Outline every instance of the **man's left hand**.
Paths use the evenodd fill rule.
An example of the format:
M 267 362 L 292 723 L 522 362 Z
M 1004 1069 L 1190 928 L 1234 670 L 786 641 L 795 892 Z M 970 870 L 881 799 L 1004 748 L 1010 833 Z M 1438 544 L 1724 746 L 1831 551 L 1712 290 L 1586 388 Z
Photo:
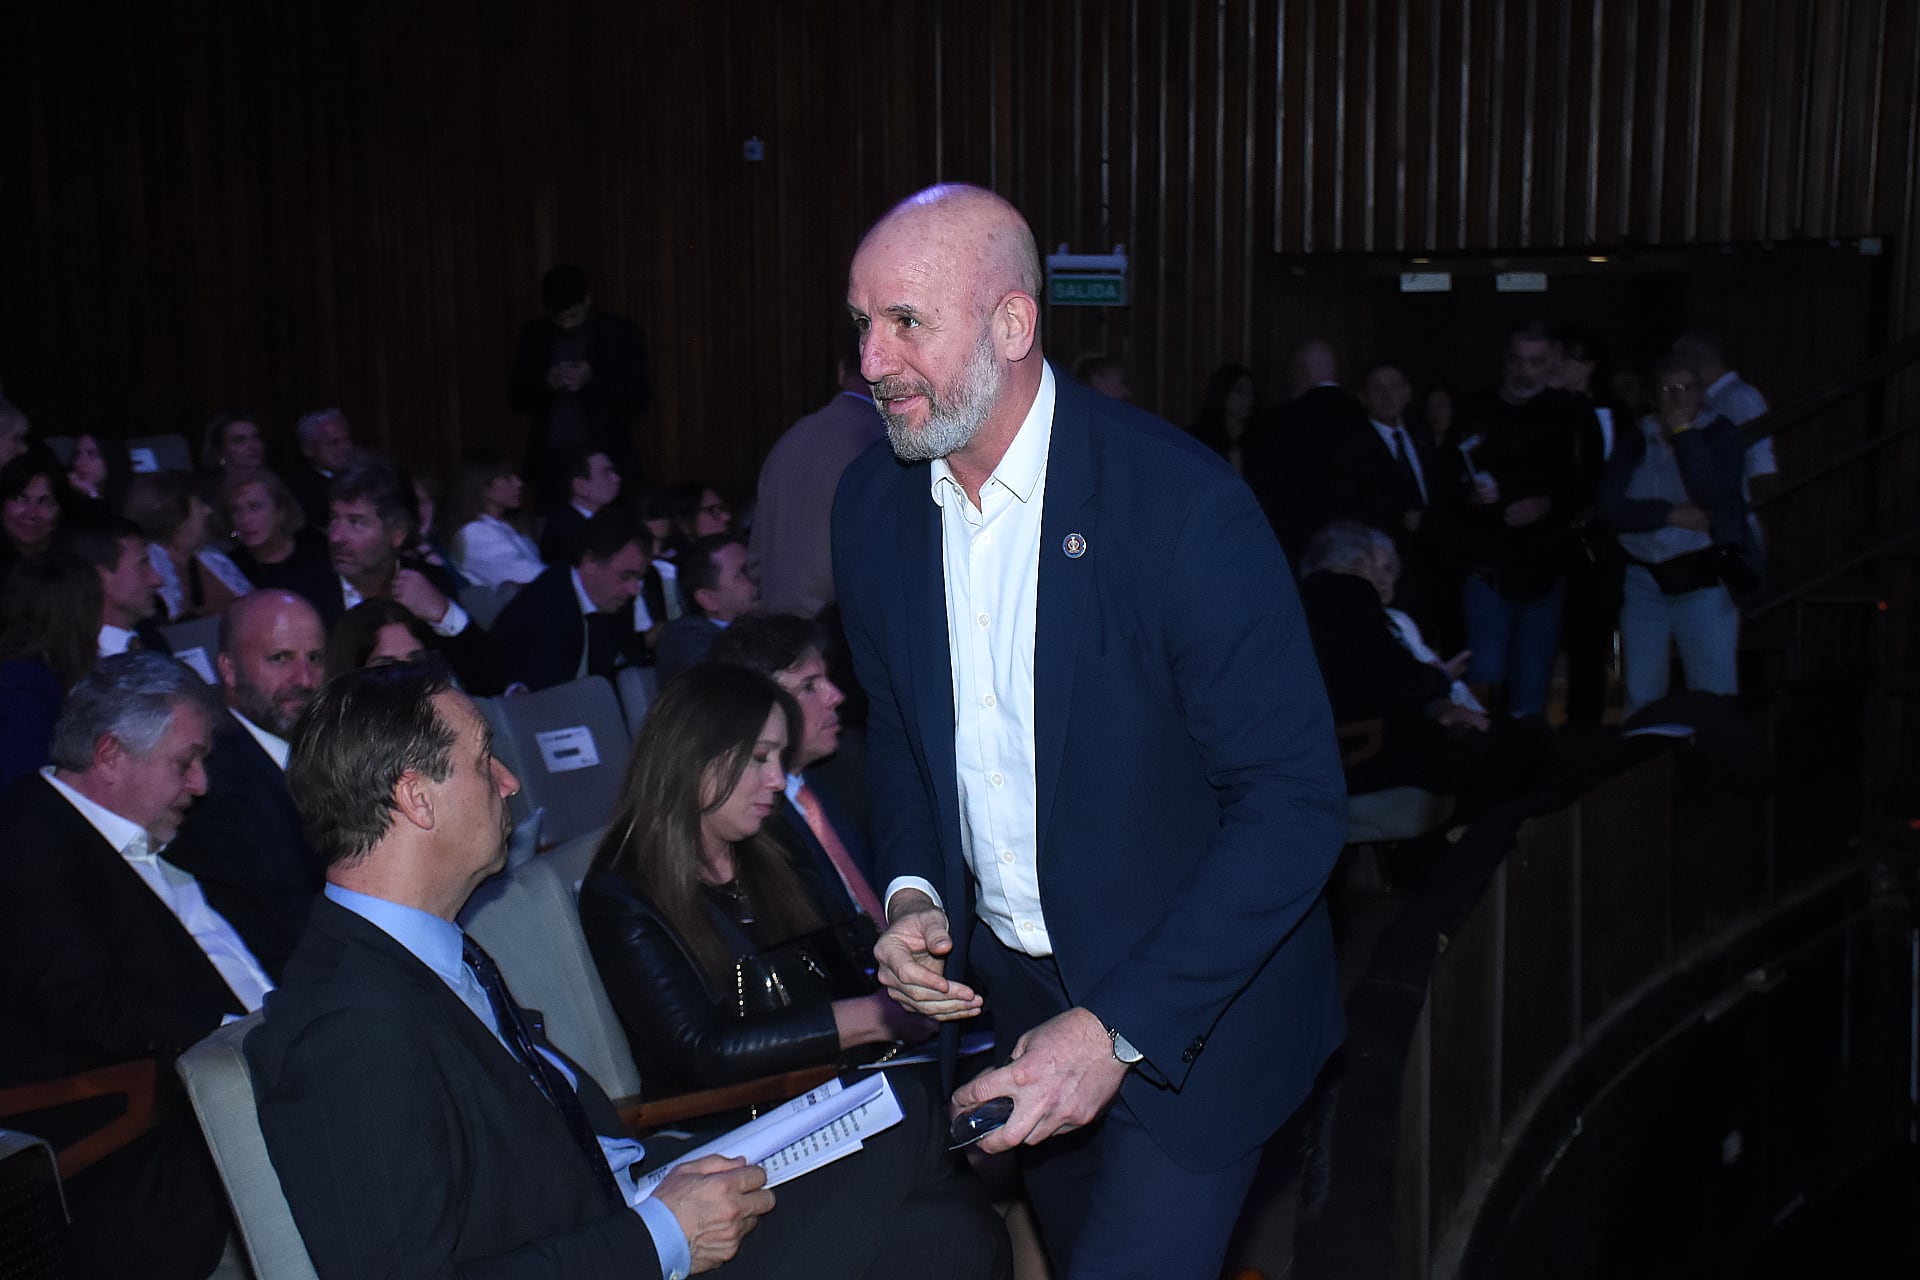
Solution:
M 1007 1124 L 981 1141 L 978 1149 L 986 1155 L 1024 1145 L 1036 1145 L 1055 1135 L 1086 1126 L 1101 1117 L 1116 1095 L 1129 1067 L 1114 1057 L 1112 1041 L 1096 1015 L 1077 1006 L 1029 1030 L 1016 1044 L 1010 1064 L 980 1074 L 954 1093 L 951 1105 L 955 1115 L 996 1097 L 1012 1097 L 1016 1106 Z

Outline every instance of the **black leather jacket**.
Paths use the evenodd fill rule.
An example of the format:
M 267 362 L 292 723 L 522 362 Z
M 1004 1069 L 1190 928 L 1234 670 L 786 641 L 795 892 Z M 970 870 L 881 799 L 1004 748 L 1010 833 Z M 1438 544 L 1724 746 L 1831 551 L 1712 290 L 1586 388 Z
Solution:
M 612 873 L 599 872 L 586 877 L 578 899 L 583 928 L 600 975 L 623 1026 L 649 1095 L 721 1086 L 769 1074 L 832 1063 L 839 1054 L 838 1035 L 830 1003 L 815 1003 L 742 1018 L 736 1012 L 736 992 L 711 987 L 679 936 L 638 890 Z M 753 949 L 742 933 L 737 950 L 741 955 Z M 732 921 L 723 921 L 723 933 L 738 933 Z

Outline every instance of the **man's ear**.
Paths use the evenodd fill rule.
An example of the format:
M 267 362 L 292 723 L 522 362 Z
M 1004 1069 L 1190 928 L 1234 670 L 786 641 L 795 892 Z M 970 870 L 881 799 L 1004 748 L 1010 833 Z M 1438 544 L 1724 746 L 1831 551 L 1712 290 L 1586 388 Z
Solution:
M 237 682 L 237 670 L 231 655 L 223 652 L 216 655 L 215 662 L 217 670 L 223 690 L 230 693 L 235 689 Z
M 1017 291 L 1008 294 L 1002 299 L 995 320 L 995 335 L 999 342 L 1003 356 L 1010 361 L 1023 360 L 1030 352 L 1036 342 L 1039 316 L 1038 303 L 1031 295 Z
M 404 523 L 385 525 L 388 535 L 390 544 L 395 551 L 403 550 L 408 544 L 408 529 Z
M 394 807 L 401 817 L 423 831 L 433 830 L 435 823 L 435 813 L 432 793 L 425 775 L 410 770 L 402 774 L 396 783 L 393 795 Z
M 99 736 L 94 743 L 92 757 L 92 768 L 100 770 L 104 779 L 110 781 L 117 772 L 120 764 L 127 758 L 129 753 L 117 737 L 110 733 L 106 733 Z
M 695 589 L 692 595 L 695 603 L 704 615 L 711 616 L 716 602 L 715 594 L 711 589 L 705 588 Z

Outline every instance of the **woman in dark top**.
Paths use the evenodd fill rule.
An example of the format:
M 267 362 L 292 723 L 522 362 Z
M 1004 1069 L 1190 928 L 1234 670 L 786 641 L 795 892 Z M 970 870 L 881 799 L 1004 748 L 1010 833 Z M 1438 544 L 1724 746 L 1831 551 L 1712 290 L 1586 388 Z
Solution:
M 347 671 L 367 667 L 417 661 L 434 652 L 433 634 L 413 612 L 391 598 L 368 599 L 345 613 L 333 629 L 326 648 L 325 678 L 331 679 Z
M 1238 472 L 1242 469 L 1242 451 L 1245 434 L 1258 412 L 1256 381 L 1251 370 L 1243 365 L 1230 363 L 1221 366 L 1210 376 L 1205 388 L 1199 413 L 1189 430 L 1196 438 L 1230 462 Z
M 52 543 L 66 505 L 68 485 L 63 469 L 53 455 L 37 449 L 18 455 L 0 467 L 0 578 L 9 566 L 22 559 L 44 553 Z
M 21 777 L 48 763 L 51 732 L 63 704 L 65 692 L 94 663 L 103 595 L 99 575 L 91 565 L 71 554 L 56 551 L 22 561 L 11 569 L 0 598 L 0 724 L 0 792 Z
M 858 972 L 867 957 L 834 955 L 857 975 L 834 990 L 766 1013 L 746 983 L 752 957 L 804 936 L 821 953 L 833 945 L 818 932 L 835 921 L 761 827 L 787 783 L 784 759 L 801 720 L 790 695 L 759 673 L 720 664 L 699 664 L 670 684 L 648 711 L 623 782 L 621 800 L 580 895 L 580 909 L 586 938 L 644 1077 L 679 1088 L 713 1087 L 762 1075 L 835 1062 L 844 1050 L 929 1035 L 934 1024 L 903 1011 Z
M 281 479 L 267 470 L 226 481 L 221 492 L 231 530 L 229 557 L 255 588 L 290 590 L 318 604 L 332 591 L 338 595 L 323 534 L 305 527 L 304 511 Z

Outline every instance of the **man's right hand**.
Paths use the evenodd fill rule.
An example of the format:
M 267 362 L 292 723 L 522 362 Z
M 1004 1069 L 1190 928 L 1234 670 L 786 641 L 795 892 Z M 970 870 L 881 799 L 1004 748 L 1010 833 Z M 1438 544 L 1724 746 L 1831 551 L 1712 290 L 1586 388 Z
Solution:
M 766 1171 L 739 1158 L 709 1156 L 683 1164 L 666 1177 L 652 1194 L 672 1212 L 688 1240 L 694 1273 L 710 1271 L 734 1257 L 746 1233 L 776 1204 L 773 1192 L 764 1189 Z
M 982 997 L 964 984 L 948 979 L 944 973 L 945 958 L 953 947 L 946 914 L 925 895 L 909 888 L 895 895 L 889 911 L 894 918 L 873 948 L 880 982 L 901 1007 L 944 1022 L 977 1016 L 985 1004 Z
M 401 567 L 395 571 L 391 588 L 392 598 L 431 626 L 436 625 L 447 615 L 450 601 L 423 574 L 411 568 Z

